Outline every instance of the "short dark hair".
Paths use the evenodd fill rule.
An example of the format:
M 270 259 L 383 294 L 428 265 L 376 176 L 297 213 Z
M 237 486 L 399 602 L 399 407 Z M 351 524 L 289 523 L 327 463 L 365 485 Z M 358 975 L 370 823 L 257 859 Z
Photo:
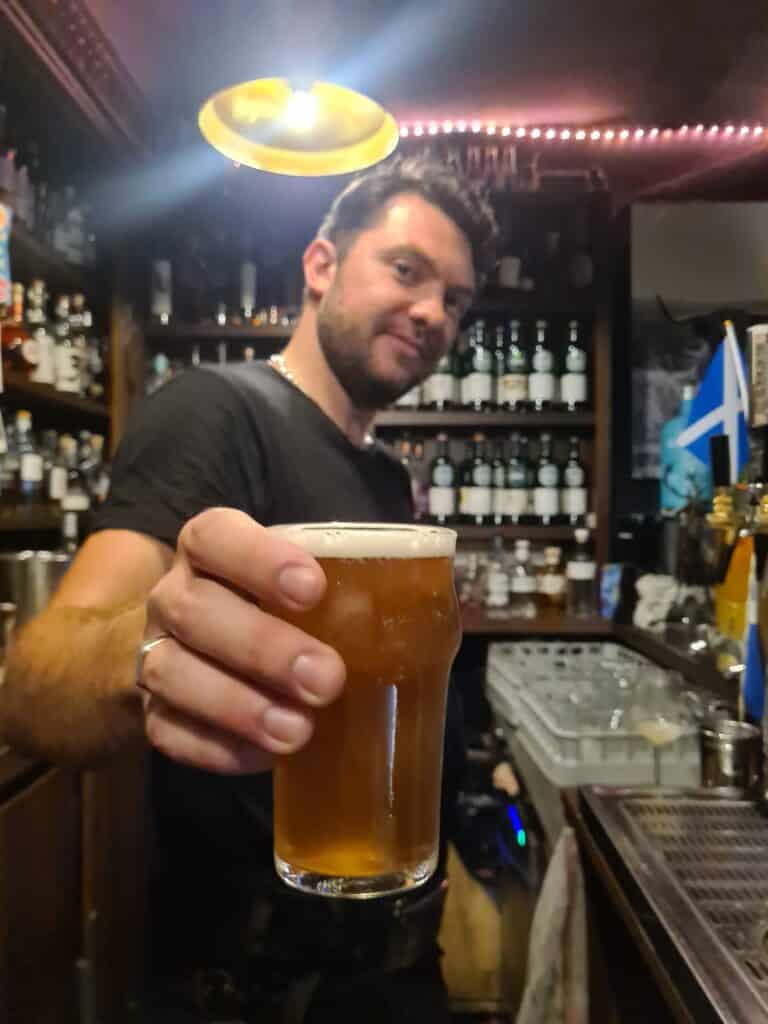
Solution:
M 449 165 L 427 157 L 394 157 L 357 177 L 336 197 L 318 230 L 317 237 L 333 242 L 338 249 L 342 260 L 355 236 L 375 221 L 377 215 L 390 199 L 404 193 L 416 194 L 437 207 L 452 220 L 465 235 L 471 247 L 474 268 L 479 286 L 494 265 L 498 226 L 492 207 L 481 191 Z

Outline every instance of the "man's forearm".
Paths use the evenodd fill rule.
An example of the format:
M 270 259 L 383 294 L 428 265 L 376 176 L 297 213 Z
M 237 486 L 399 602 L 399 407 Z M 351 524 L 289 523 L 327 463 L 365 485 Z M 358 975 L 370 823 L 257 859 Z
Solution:
M 85 764 L 94 762 L 110 754 L 139 746 L 143 740 L 141 704 L 134 680 L 136 653 L 144 631 L 146 612 L 144 603 L 111 612 L 72 607 L 52 607 L 25 625 L 15 637 L 7 664 L 4 684 L 0 689 L 0 729 L 6 741 L 21 751 L 56 761 Z

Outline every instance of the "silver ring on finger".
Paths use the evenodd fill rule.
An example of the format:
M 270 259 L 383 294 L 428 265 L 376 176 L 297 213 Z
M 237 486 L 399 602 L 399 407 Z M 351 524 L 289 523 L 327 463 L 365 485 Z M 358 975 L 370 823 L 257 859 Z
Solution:
M 168 634 L 162 634 L 142 643 L 139 649 L 136 660 L 135 680 L 135 684 L 139 689 L 149 693 L 153 692 L 142 682 L 143 667 L 145 660 L 150 651 L 163 642 L 173 638 Z

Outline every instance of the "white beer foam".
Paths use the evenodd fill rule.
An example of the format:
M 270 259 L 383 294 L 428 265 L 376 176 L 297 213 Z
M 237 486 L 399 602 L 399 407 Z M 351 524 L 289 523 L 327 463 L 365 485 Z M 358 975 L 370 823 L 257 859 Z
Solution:
M 446 528 L 397 524 L 334 523 L 317 524 L 294 524 L 269 527 L 269 531 L 281 536 L 319 558 L 414 558 L 453 557 L 456 546 L 456 532 Z

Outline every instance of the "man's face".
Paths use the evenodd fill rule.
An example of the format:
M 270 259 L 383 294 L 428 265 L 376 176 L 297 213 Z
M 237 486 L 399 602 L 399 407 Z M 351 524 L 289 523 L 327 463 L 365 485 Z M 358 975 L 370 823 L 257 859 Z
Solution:
M 427 378 L 456 338 L 459 323 L 471 303 L 475 282 L 471 250 L 468 240 L 455 223 L 438 208 L 417 195 L 406 193 L 394 197 L 385 206 L 374 223 L 355 237 L 318 305 L 318 337 L 327 362 L 356 406 L 365 409 L 382 408 Z

